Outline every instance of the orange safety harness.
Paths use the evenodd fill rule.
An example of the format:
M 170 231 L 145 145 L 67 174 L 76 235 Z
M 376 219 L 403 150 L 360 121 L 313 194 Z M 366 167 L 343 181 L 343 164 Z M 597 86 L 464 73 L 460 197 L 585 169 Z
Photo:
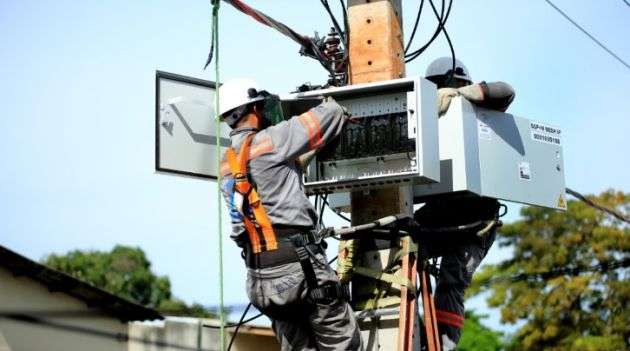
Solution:
M 247 169 L 251 146 L 255 133 L 247 135 L 237 154 L 235 150 L 231 147 L 228 148 L 225 154 L 232 174 L 235 181 L 233 190 L 242 195 L 244 199 L 243 206 L 243 221 L 251 243 L 253 253 L 258 253 L 266 251 L 276 250 L 278 246 L 275 233 L 270 220 L 264 208 L 260 198 L 256 190 L 249 180 Z M 244 209 L 248 207 L 251 209 L 250 214 Z

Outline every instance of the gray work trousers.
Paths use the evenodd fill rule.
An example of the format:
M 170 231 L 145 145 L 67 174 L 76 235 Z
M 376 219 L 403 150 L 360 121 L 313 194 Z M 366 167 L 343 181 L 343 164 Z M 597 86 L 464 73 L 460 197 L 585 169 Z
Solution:
M 300 262 L 295 262 L 272 267 L 257 269 L 248 268 L 247 285 L 247 294 L 253 305 L 272 320 L 272 326 L 283 351 L 290 350 L 362 350 L 362 342 L 359 328 L 351 308 L 346 301 L 338 298 L 312 303 L 307 301 L 308 288 Z M 325 255 L 319 253 L 314 256 L 318 262 L 311 258 L 319 285 L 338 281 L 335 273 L 327 263 Z
M 464 318 L 464 299 L 465 289 L 470 285 L 473 275 L 493 243 L 496 235 L 496 230 L 492 230 L 483 237 L 457 246 L 450 247 L 442 256 L 435 294 L 435 302 L 439 333 L 443 341 L 456 345 L 461 337 L 461 324 Z M 443 350 L 450 350 L 447 346 Z

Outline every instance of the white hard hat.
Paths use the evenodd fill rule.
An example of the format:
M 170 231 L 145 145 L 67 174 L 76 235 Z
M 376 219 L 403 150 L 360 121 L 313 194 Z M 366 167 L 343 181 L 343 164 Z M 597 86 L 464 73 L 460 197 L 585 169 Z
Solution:
M 439 76 L 445 76 L 450 74 L 453 69 L 453 63 L 451 57 L 442 57 L 433 61 L 428 67 L 426 71 L 425 77 L 427 78 Z M 452 77 L 472 82 L 472 80 L 467 69 L 464 64 L 460 61 L 456 59 L 455 62 L 455 70 Z
M 263 96 L 259 94 L 259 85 L 252 79 L 242 78 L 238 78 L 227 81 L 220 86 L 219 91 L 219 114 L 223 120 L 225 118 L 224 114 L 228 112 L 251 103 L 263 100 Z M 226 121 L 230 125 L 236 122 L 236 120 Z M 238 116 L 239 119 L 242 116 Z

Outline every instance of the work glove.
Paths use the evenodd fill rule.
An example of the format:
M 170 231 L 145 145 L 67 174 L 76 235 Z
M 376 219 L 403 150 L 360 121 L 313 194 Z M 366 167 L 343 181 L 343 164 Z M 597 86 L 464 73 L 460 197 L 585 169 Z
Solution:
M 450 105 L 451 99 L 458 96 L 462 96 L 469 101 L 476 104 L 484 101 L 484 95 L 481 86 L 478 84 L 472 84 L 466 86 L 455 89 L 456 88 L 444 88 L 438 89 L 438 115 L 440 116 L 444 114 L 448 109 Z
M 351 116 L 351 115 L 347 109 L 347 108 L 341 105 L 331 96 L 328 96 L 323 99 L 323 102 L 328 103 L 333 103 L 337 105 L 341 108 L 343 115 L 346 120 L 350 118 Z
M 443 115 L 448 109 L 450 105 L 452 98 L 456 97 L 460 95 L 459 89 L 449 88 L 440 88 L 437 93 L 438 97 L 437 101 L 438 105 L 438 116 Z
M 481 103 L 484 99 L 484 95 L 481 86 L 478 84 L 471 84 L 457 89 L 458 92 L 469 101 L 475 103 Z

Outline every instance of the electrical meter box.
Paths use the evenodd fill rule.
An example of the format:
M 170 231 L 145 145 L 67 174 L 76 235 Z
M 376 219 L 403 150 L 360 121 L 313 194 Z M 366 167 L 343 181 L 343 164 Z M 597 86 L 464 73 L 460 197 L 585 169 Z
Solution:
M 515 116 L 511 114 L 479 108 L 462 98 L 457 98 L 452 101 L 448 111 L 439 120 L 439 144 L 441 172 L 439 184 L 414 185 L 414 196 L 415 202 L 423 201 L 433 196 L 457 193 L 464 195 L 478 195 L 526 204 L 564 210 L 566 208 L 562 140 L 563 136 L 560 129 L 546 124 Z
M 282 97 L 285 117 L 302 113 L 320 101 L 322 97 L 332 97 L 352 114 L 354 123 L 348 123 L 339 139 L 323 148 L 310 163 L 304 174 L 305 191 L 309 194 L 346 192 L 376 188 L 394 185 L 434 183 L 440 181 L 440 170 L 438 144 L 438 124 L 436 104 L 437 92 L 434 84 L 420 77 L 415 77 L 304 92 Z

